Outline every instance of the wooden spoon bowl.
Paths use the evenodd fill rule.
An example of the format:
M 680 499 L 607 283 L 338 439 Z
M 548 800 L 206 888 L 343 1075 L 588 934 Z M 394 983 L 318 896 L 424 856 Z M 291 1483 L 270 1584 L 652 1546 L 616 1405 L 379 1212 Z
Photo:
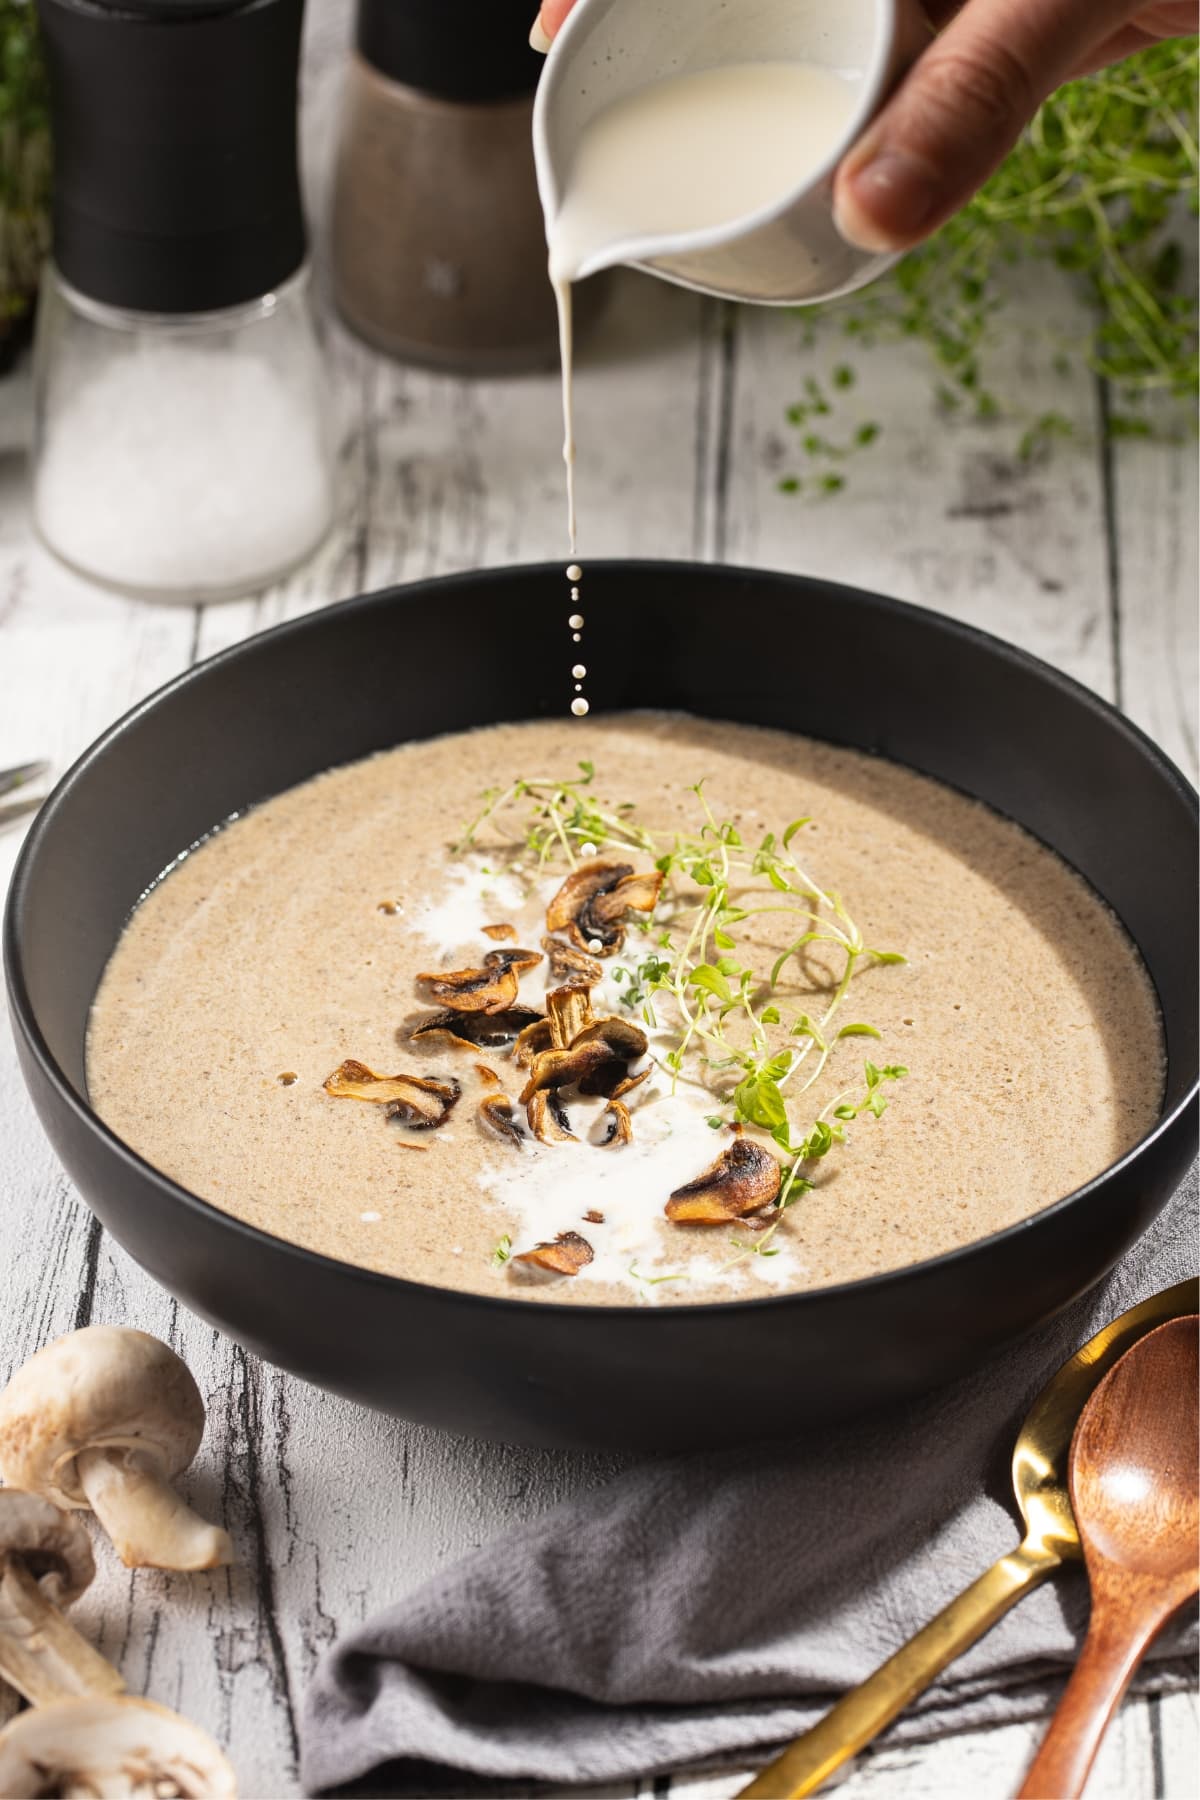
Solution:
M 1072 1502 L 1092 1591 L 1092 1613 L 1083 1650 L 1047 1735 L 1027 1776 L 1019 1800 L 1070 1800 L 1081 1794 L 1102 1736 L 1150 1642 L 1175 1611 L 1200 1592 L 1200 1473 L 1198 1469 L 1200 1317 L 1192 1316 L 1167 1322 L 1132 1346 L 1098 1386 L 1080 1416 L 1071 1445 L 1069 1481 Z

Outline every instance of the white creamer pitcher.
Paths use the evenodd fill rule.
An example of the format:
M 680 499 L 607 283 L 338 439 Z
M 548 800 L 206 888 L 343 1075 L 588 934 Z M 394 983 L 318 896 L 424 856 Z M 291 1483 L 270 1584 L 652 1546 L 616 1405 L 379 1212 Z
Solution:
M 715 228 L 630 237 L 611 243 L 573 271 L 578 278 L 619 263 L 633 264 L 686 287 L 737 300 L 779 305 L 822 301 L 863 286 L 895 259 L 847 244 L 833 224 L 833 173 L 903 71 L 929 41 L 930 28 L 917 0 L 578 0 L 549 53 L 536 100 L 533 131 L 540 194 L 549 227 L 558 214 L 582 134 L 603 110 L 656 82 L 737 63 L 801 63 L 832 71 L 853 86 L 852 110 L 818 164 L 777 202 Z

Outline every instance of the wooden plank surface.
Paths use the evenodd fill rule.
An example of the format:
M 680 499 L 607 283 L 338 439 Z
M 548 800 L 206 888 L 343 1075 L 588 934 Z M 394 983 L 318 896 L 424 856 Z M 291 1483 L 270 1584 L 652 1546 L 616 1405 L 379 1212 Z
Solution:
M 836 576 L 937 606 L 1019 641 L 1125 705 L 1185 766 L 1195 767 L 1195 451 L 1129 441 L 1105 456 L 1095 434 L 1101 398 L 1087 375 L 1069 377 L 1054 403 L 1077 427 L 1049 465 L 1021 465 L 1001 427 L 939 418 L 918 353 L 860 353 L 853 403 L 883 426 L 879 444 L 855 463 L 847 491 L 817 504 L 778 491 L 796 456 L 783 410 L 811 372 L 828 374 L 841 348 L 804 349 L 797 320 L 724 307 L 623 275 L 579 374 L 580 495 L 586 552 L 721 557 Z M 187 1491 L 234 1532 L 239 1566 L 211 1577 L 130 1576 L 102 1552 L 100 1578 L 75 1611 L 78 1622 L 124 1669 L 131 1685 L 203 1722 L 230 1746 L 246 1796 L 295 1794 L 296 1707 L 316 1658 L 342 1630 L 468 1548 L 614 1470 L 618 1460 L 490 1448 L 369 1414 L 260 1364 L 180 1310 L 93 1223 L 49 1153 L 20 1084 L 7 1032 L 0 1042 L 0 1379 L 46 1339 L 87 1320 L 131 1322 L 171 1340 L 194 1368 L 210 1408 L 210 1427 Z M 345 508 L 326 547 L 288 583 L 223 608 L 152 608 L 106 596 L 60 570 L 30 539 L 27 509 L 28 382 L 0 386 L 0 766 L 43 753 L 60 769 L 113 717 L 189 662 L 272 622 L 365 588 L 447 570 L 563 554 L 557 387 L 551 377 L 473 383 L 387 365 L 329 322 L 329 356 L 342 427 Z M 904 1752 L 877 1747 L 842 1788 L 847 1796 L 1011 1793 L 1033 1739 L 1028 1727 L 1011 1727 Z M 1126 1707 L 1089 1792 L 1132 1800 L 1194 1792 L 1196 1702 L 1187 1696 Z M 313 178 L 336 111 L 336 53 L 345 35 L 344 7 L 314 7 L 307 84 Z M 1049 313 L 1069 330 L 1071 300 L 1057 287 L 1028 297 L 1030 327 L 1001 374 L 1005 393 L 1035 396 L 1047 378 L 1042 322 Z M 736 1777 L 675 1783 L 696 1800 L 724 1800 Z M 18 833 L 0 834 L 0 881 L 6 880 Z

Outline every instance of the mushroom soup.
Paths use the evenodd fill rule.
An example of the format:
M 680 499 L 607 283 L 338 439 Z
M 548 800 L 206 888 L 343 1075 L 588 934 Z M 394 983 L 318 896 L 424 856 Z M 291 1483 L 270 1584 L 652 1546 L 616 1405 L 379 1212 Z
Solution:
M 552 1302 L 671 1303 L 749 1298 L 872 1275 L 979 1239 L 1066 1195 L 1129 1149 L 1157 1118 L 1164 1062 L 1155 996 L 1135 950 L 1111 912 L 1055 854 L 977 802 L 888 762 L 777 732 L 654 713 L 493 727 L 410 745 L 319 776 L 226 826 L 182 859 L 136 910 L 100 983 L 89 1036 L 89 1088 L 98 1112 L 128 1144 L 181 1184 L 252 1225 L 329 1256 L 422 1282 Z

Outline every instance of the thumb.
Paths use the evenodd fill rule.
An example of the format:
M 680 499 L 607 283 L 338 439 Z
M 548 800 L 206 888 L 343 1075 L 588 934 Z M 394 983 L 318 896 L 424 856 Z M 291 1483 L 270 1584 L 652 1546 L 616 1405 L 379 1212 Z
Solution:
M 574 0 L 544 0 L 537 15 L 531 38 L 533 47 L 543 52 L 547 50 L 574 4 Z
M 905 77 L 896 93 L 842 162 L 834 185 L 838 229 L 847 240 L 870 251 L 902 251 L 929 234 L 970 198 L 1008 152 L 1044 98 L 1069 75 L 1089 46 L 1107 37 L 1137 11 L 1136 0 L 969 0 Z

